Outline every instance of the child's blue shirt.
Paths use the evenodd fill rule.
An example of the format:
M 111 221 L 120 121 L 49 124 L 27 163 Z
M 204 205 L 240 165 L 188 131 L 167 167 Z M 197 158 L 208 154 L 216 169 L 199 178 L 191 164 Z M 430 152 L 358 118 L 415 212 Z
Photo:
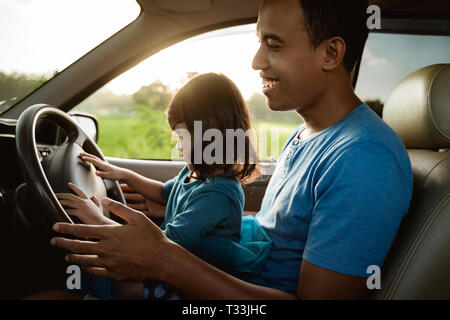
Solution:
M 163 189 L 163 197 L 167 200 L 165 221 L 161 224 L 161 228 L 167 237 L 211 264 L 236 275 L 253 274 L 258 271 L 270 248 L 271 242 L 257 220 L 251 216 L 243 217 L 243 213 L 245 198 L 241 184 L 237 179 L 219 175 L 201 180 L 195 180 L 191 182 L 186 181 L 191 172 L 186 165 L 178 175 L 164 184 Z
M 186 167 L 182 169 L 178 175 L 164 184 L 163 189 L 163 197 L 167 200 L 165 220 L 160 227 L 167 237 L 188 249 L 200 242 L 202 238 L 210 236 L 215 236 L 228 238 L 234 241 L 239 241 L 240 237 L 240 226 L 244 203 L 244 196 L 242 188 L 240 184 L 236 179 L 219 176 L 209 177 L 204 180 L 195 180 L 191 182 L 186 182 L 191 171 Z

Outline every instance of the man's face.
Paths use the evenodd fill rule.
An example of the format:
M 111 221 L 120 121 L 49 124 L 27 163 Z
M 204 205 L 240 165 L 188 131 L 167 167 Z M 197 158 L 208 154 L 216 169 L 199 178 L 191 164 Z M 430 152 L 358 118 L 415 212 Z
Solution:
M 253 60 L 252 66 L 256 70 L 260 70 L 260 74 L 263 80 L 263 92 L 267 98 L 268 107 L 276 111 L 290 110 L 300 110 L 314 103 L 320 93 L 321 83 L 321 72 L 319 52 L 312 47 L 303 23 L 303 12 L 298 0 L 278 0 L 266 2 L 260 10 L 257 26 L 257 34 L 260 41 L 260 47 Z

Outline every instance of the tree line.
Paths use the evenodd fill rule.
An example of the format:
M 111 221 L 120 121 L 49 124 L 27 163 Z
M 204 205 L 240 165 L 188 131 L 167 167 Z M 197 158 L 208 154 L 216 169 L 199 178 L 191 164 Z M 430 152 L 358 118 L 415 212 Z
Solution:
M 141 116 L 149 116 L 149 112 L 156 111 L 161 112 L 165 110 L 169 104 L 174 94 L 167 86 L 158 80 L 150 84 L 143 86 L 137 91 L 130 95 L 119 95 L 107 90 L 99 90 L 77 106 L 78 110 L 99 114 L 109 115 L 112 113 L 118 115 L 128 115 L 137 114 Z M 7 109 L 12 105 L 43 84 L 59 72 L 55 71 L 52 76 L 42 75 L 33 75 L 14 72 L 9 74 L 0 71 L 0 113 Z M 261 94 L 255 93 L 248 99 L 247 103 L 251 112 L 253 119 L 258 120 L 294 123 L 302 122 L 300 117 L 295 111 L 285 112 L 275 112 L 269 109 L 266 105 L 266 98 Z M 381 111 L 383 107 L 383 103 L 379 100 L 365 101 L 376 110 Z M 196 72 L 187 73 L 186 81 L 195 76 Z
M 26 74 L 15 72 L 7 74 L 7 73 L 0 71 L 0 113 L 6 110 L 11 106 L 39 87 L 51 78 L 59 72 L 55 71 L 52 75 L 40 75 Z

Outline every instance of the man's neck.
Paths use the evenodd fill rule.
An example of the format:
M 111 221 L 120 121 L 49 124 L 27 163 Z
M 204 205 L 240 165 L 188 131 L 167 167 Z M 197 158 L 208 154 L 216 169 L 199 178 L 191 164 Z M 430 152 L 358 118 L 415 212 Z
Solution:
M 333 125 L 344 118 L 363 102 L 355 95 L 351 86 L 344 86 L 340 85 L 330 89 L 323 95 L 320 98 L 316 103 L 297 111 L 302 117 L 305 123 L 305 128 L 301 133 L 300 139 L 304 139 Z

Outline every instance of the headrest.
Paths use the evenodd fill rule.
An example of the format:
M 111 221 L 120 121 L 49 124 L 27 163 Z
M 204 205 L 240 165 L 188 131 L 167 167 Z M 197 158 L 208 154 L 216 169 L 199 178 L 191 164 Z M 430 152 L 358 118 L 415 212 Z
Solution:
M 384 106 L 383 111 L 382 118 L 401 138 L 407 148 L 424 149 L 437 149 L 450 147 L 450 64 L 437 64 L 422 68 L 414 72 L 399 82 L 389 96 Z

